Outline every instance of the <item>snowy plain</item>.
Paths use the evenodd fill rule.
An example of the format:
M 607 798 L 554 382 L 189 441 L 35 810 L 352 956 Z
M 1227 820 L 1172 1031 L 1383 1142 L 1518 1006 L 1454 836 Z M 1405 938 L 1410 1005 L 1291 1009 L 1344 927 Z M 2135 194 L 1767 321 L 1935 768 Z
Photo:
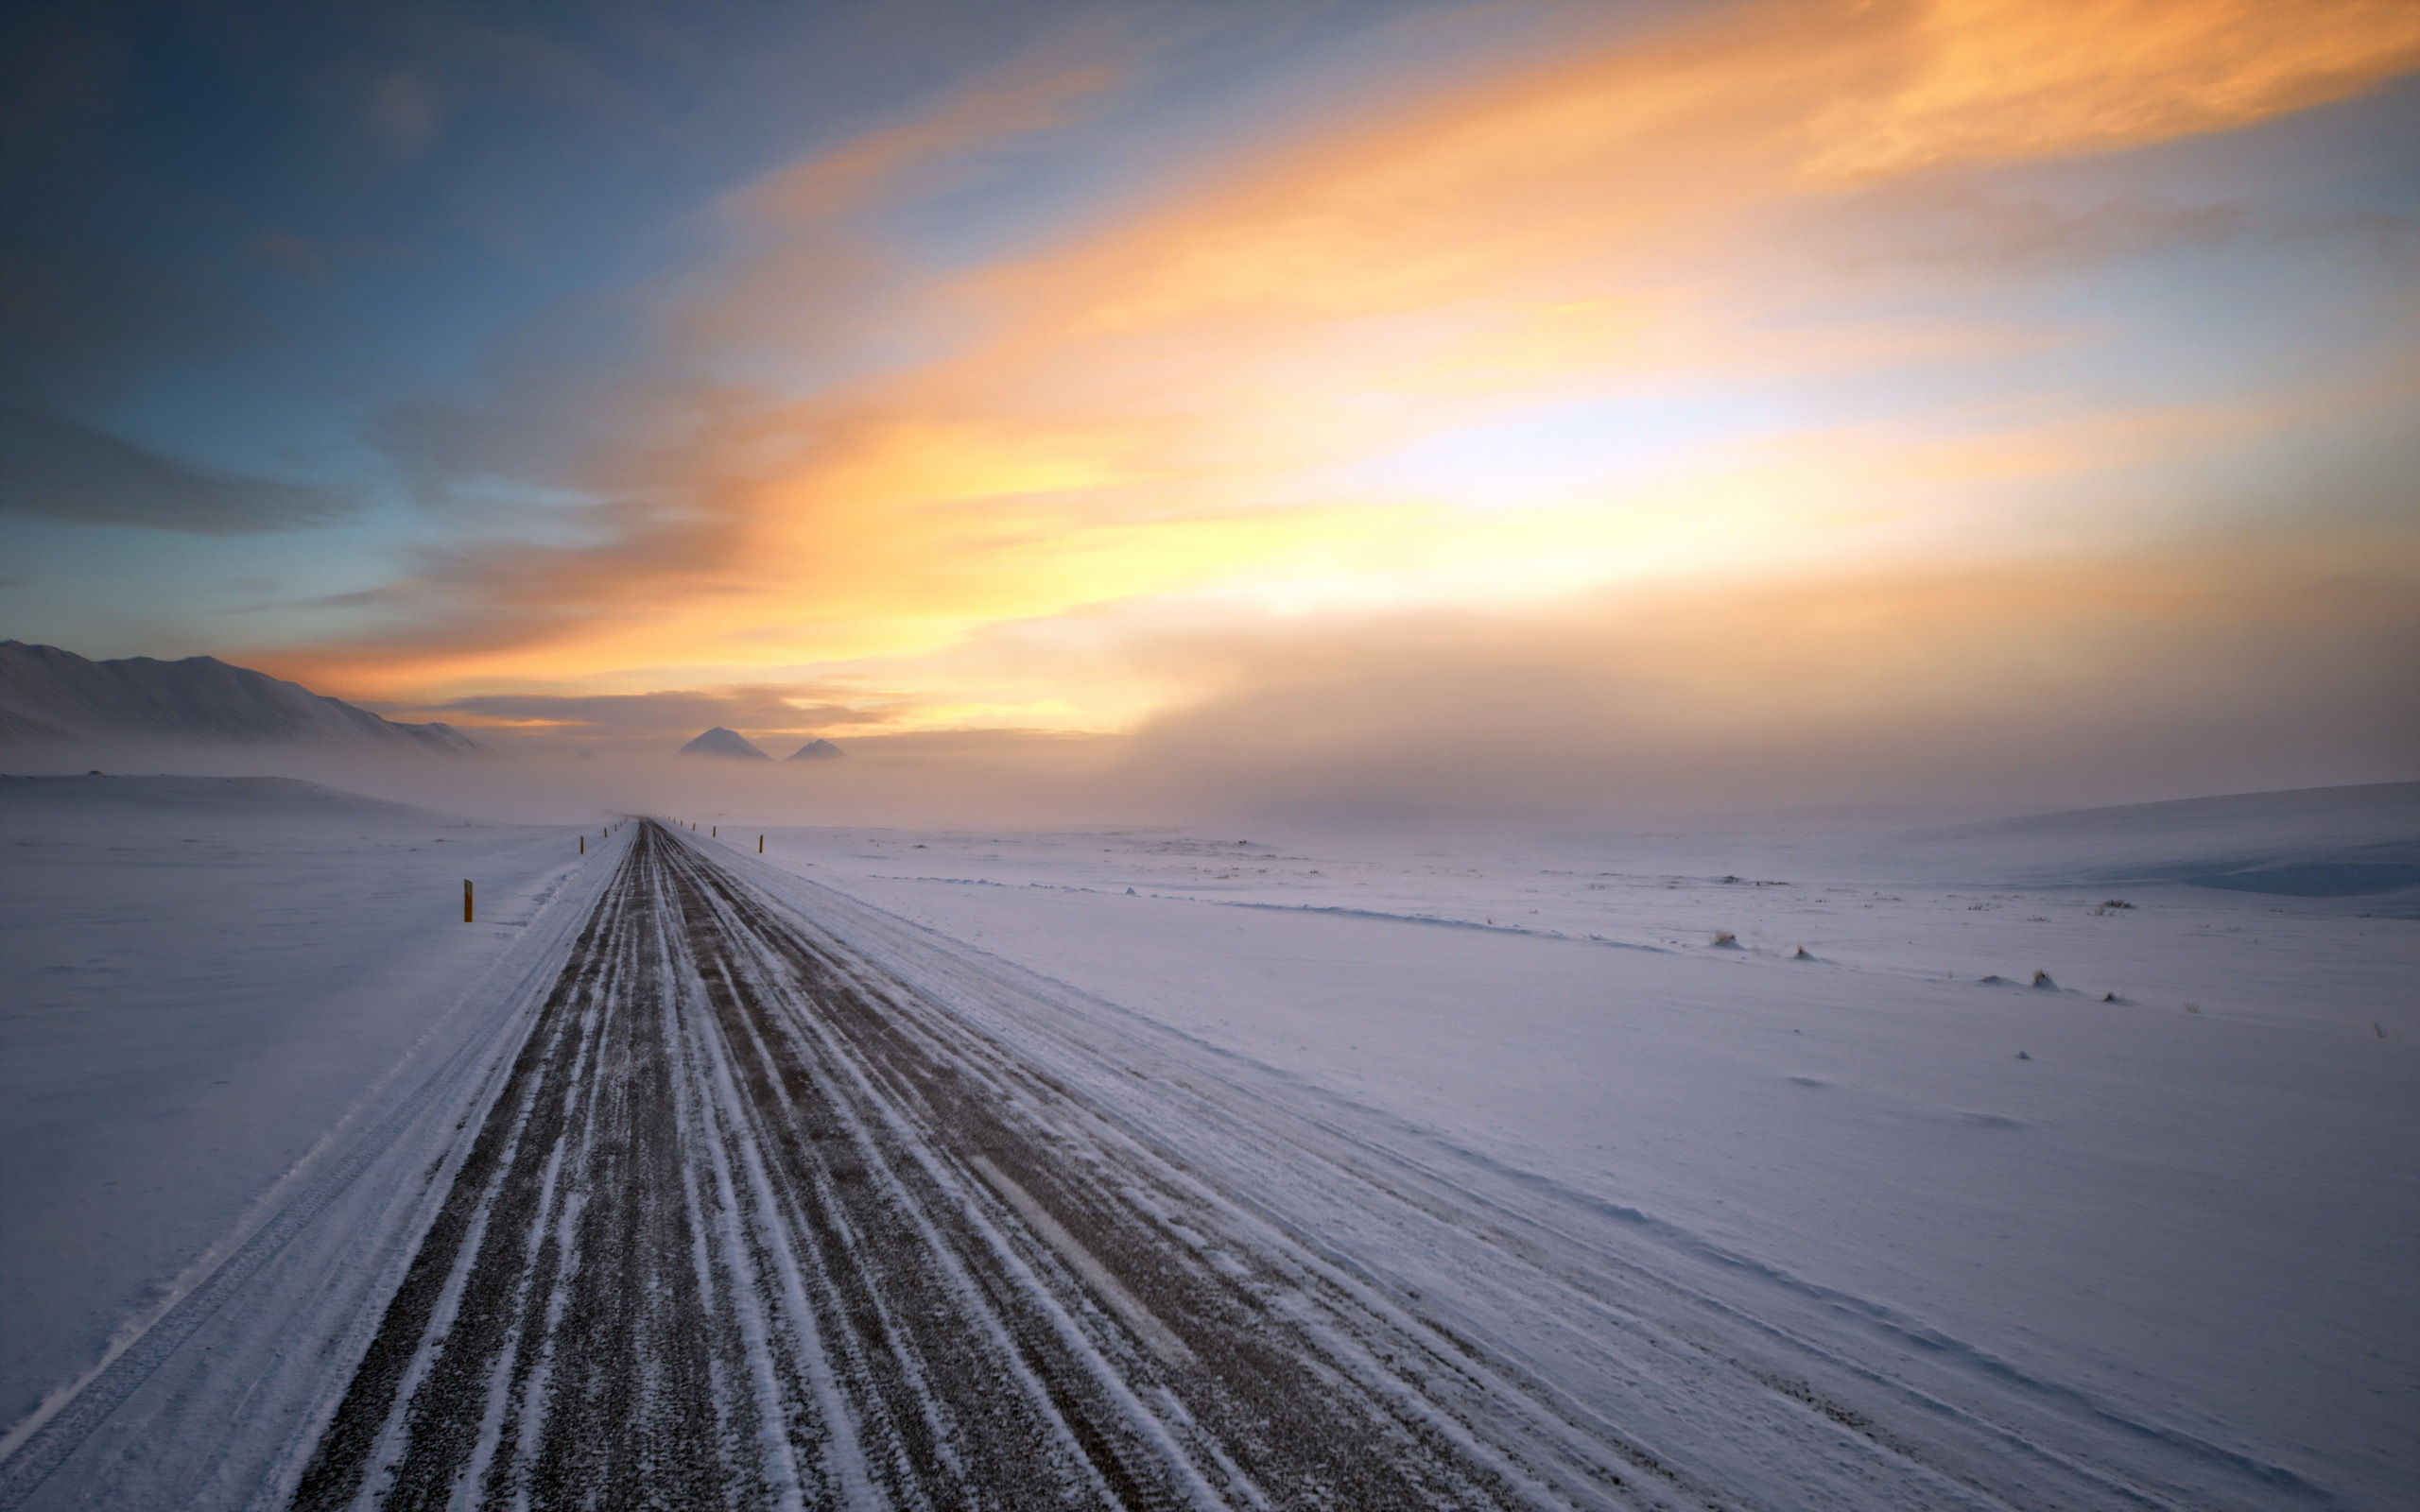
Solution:
M 1473 1182 L 1619 1229 L 1724 1297 L 1838 1320 L 1843 1348 L 1880 1332 L 1966 1373 L 2235 1466 L 2258 1504 L 2399 1508 L 2420 1498 L 2420 927 L 2412 891 L 2308 898 L 2188 885 L 2173 879 L 2263 867 L 2405 864 L 2420 842 L 2420 786 L 2411 784 L 1910 835 L 1339 833 L 794 829 L 700 813 L 697 836 L 763 873 L 821 884 L 1067 990 L 1069 1035 L 1098 1023 L 1213 1057 L 1280 1103 L 1349 1112 Z M 282 780 L 46 778 L 0 780 L 10 993 L 0 1090 L 8 1292 L 6 1416 L 19 1419 L 222 1252 L 267 1194 L 495 995 L 531 920 L 576 903 L 576 827 L 480 823 Z M 458 878 L 479 877 L 482 923 L 459 923 Z
M 2420 784 L 2174 804 L 1909 835 L 1293 836 L 1137 830 L 1072 833 L 722 829 L 772 861 L 1311 1087 L 1378 1111 L 1520 1179 L 1646 1215 L 1674 1243 L 1889 1313 L 1952 1347 L 2273 1467 L 2360 1507 L 2412 1505 L 2420 1486 L 2420 943 L 2414 893 L 2297 898 L 2154 880 L 2354 854 L 2411 860 L 2420 846 Z
M 89 1367 L 119 1329 L 147 1314 L 276 1182 L 340 1124 L 514 944 L 532 910 L 578 863 L 575 830 L 477 822 L 283 778 L 0 777 L 0 952 L 10 985 L 0 1024 L 0 1286 L 10 1299 L 0 1363 L 0 1417 L 19 1420 L 51 1389 Z M 460 882 L 477 878 L 479 923 L 461 924 Z

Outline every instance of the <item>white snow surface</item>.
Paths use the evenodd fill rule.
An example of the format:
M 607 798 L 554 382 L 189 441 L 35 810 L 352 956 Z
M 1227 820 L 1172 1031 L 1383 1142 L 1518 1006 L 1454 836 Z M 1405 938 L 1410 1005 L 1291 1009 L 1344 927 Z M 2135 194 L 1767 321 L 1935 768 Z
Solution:
M 2409 785 L 2204 802 L 2187 851 L 2168 816 L 2118 809 L 2114 833 L 2070 815 L 1904 838 L 1444 837 L 1427 842 L 1135 830 L 1084 833 L 768 830 L 766 858 L 1255 1063 L 1292 1084 L 1342 1097 L 1574 1203 L 1634 1211 L 1678 1246 L 1890 1317 L 1949 1352 L 2259 1462 L 2359 1507 L 2420 1504 L 2420 934 L 2410 897 L 2306 899 L 2158 884 L 2119 895 L 2104 886 L 1890 885 L 1886 877 L 2099 876 L 2150 857 L 2317 855 L 2420 838 Z M 724 844 L 752 854 L 756 828 L 722 822 Z M 2295 809 L 2328 816 L 2293 837 Z
M 574 830 L 479 823 L 293 780 L 269 778 L 0 777 L 0 959 L 10 986 L 0 1023 L 0 1285 L 8 1297 L 0 1359 L 0 1418 L 21 1419 L 49 1389 L 89 1368 L 115 1332 L 171 1296 L 179 1278 L 378 1086 L 518 938 L 533 908 L 578 863 Z M 460 885 L 475 880 L 478 922 L 462 924 Z
M 2233 1504 L 2394 1509 L 2420 1503 L 2420 935 L 2411 893 L 2311 898 L 2103 879 L 2195 875 L 2204 861 L 2330 865 L 2420 841 L 2409 786 L 2211 801 L 2189 816 L 2058 816 L 1922 836 L 1335 834 L 783 829 L 701 815 L 697 838 L 929 928 L 1063 993 L 1050 1055 L 1078 1075 L 1087 1022 L 1129 1047 L 1150 1042 L 1317 1122 L 1411 1153 L 1430 1171 L 1645 1250 L 1704 1293 L 1958 1401 L 1965 1383 L 2225 1468 Z M 0 1271 L 10 1295 L 0 1405 L 15 1420 L 178 1294 L 381 1098 L 459 1047 L 509 1042 L 504 999 L 527 995 L 538 925 L 558 940 L 602 869 L 595 829 L 584 871 L 569 827 L 479 824 L 280 779 L 0 779 L 9 1005 L 0 1022 Z M 1483 1298 L 1487 1282 L 1413 1254 L 1364 1260 L 1433 1291 Z M 1586 1381 L 1585 1341 L 1540 1331 L 1531 1363 L 1547 1381 Z M 1519 1308 L 1468 1302 L 1474 1332 L 1517 1348 Z M 1102 1080 L 1096 1093 L 1148 1119 L 1148 1091 Z M 479 878 L 482 923 L 459 923 L 460 877 Z

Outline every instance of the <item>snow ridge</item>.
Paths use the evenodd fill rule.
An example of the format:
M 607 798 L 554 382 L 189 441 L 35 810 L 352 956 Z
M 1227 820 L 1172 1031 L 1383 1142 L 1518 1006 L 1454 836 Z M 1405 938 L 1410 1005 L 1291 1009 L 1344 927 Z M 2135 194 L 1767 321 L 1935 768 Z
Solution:
M 0 641 L 0 740 L 185 740 L 366 745 L 447 754 L 467 754 L 483 748 L 447 724 L 399 724 L 336 698 L 203 655 L 172 662 L 140 658 L 94 662 L 56 646 Z

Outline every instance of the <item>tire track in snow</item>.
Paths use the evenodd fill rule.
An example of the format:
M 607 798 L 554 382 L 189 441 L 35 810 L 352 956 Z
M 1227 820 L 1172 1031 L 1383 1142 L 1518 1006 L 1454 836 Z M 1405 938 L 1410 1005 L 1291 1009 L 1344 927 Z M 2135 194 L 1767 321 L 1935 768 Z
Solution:
M 1478 1380 L 1456 1348 L 1304 1283 L 1312 1269 L 1233 1231 L 1194 1185 L 1110 1125 L 1071 1091 L 827 936 L 817 936 L 671 830 L 644 823 L 531 1030 L 289 1499 L 294 1508 L 612 1505 L 704 1507 L 1484 1507 L 1633 1504 L 1614 1453 L 1508 1452 L 1451 1407 Z

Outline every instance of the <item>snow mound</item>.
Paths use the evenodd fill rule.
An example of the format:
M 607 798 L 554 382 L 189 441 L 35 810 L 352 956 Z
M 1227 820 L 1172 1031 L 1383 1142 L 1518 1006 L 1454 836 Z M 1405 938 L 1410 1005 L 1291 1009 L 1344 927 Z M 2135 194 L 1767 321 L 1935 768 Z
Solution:
M 765 752 L 737 732 L 722 727 L 713 727 L 681 747 L 679 754 L 754 761 L 771 760 Z

